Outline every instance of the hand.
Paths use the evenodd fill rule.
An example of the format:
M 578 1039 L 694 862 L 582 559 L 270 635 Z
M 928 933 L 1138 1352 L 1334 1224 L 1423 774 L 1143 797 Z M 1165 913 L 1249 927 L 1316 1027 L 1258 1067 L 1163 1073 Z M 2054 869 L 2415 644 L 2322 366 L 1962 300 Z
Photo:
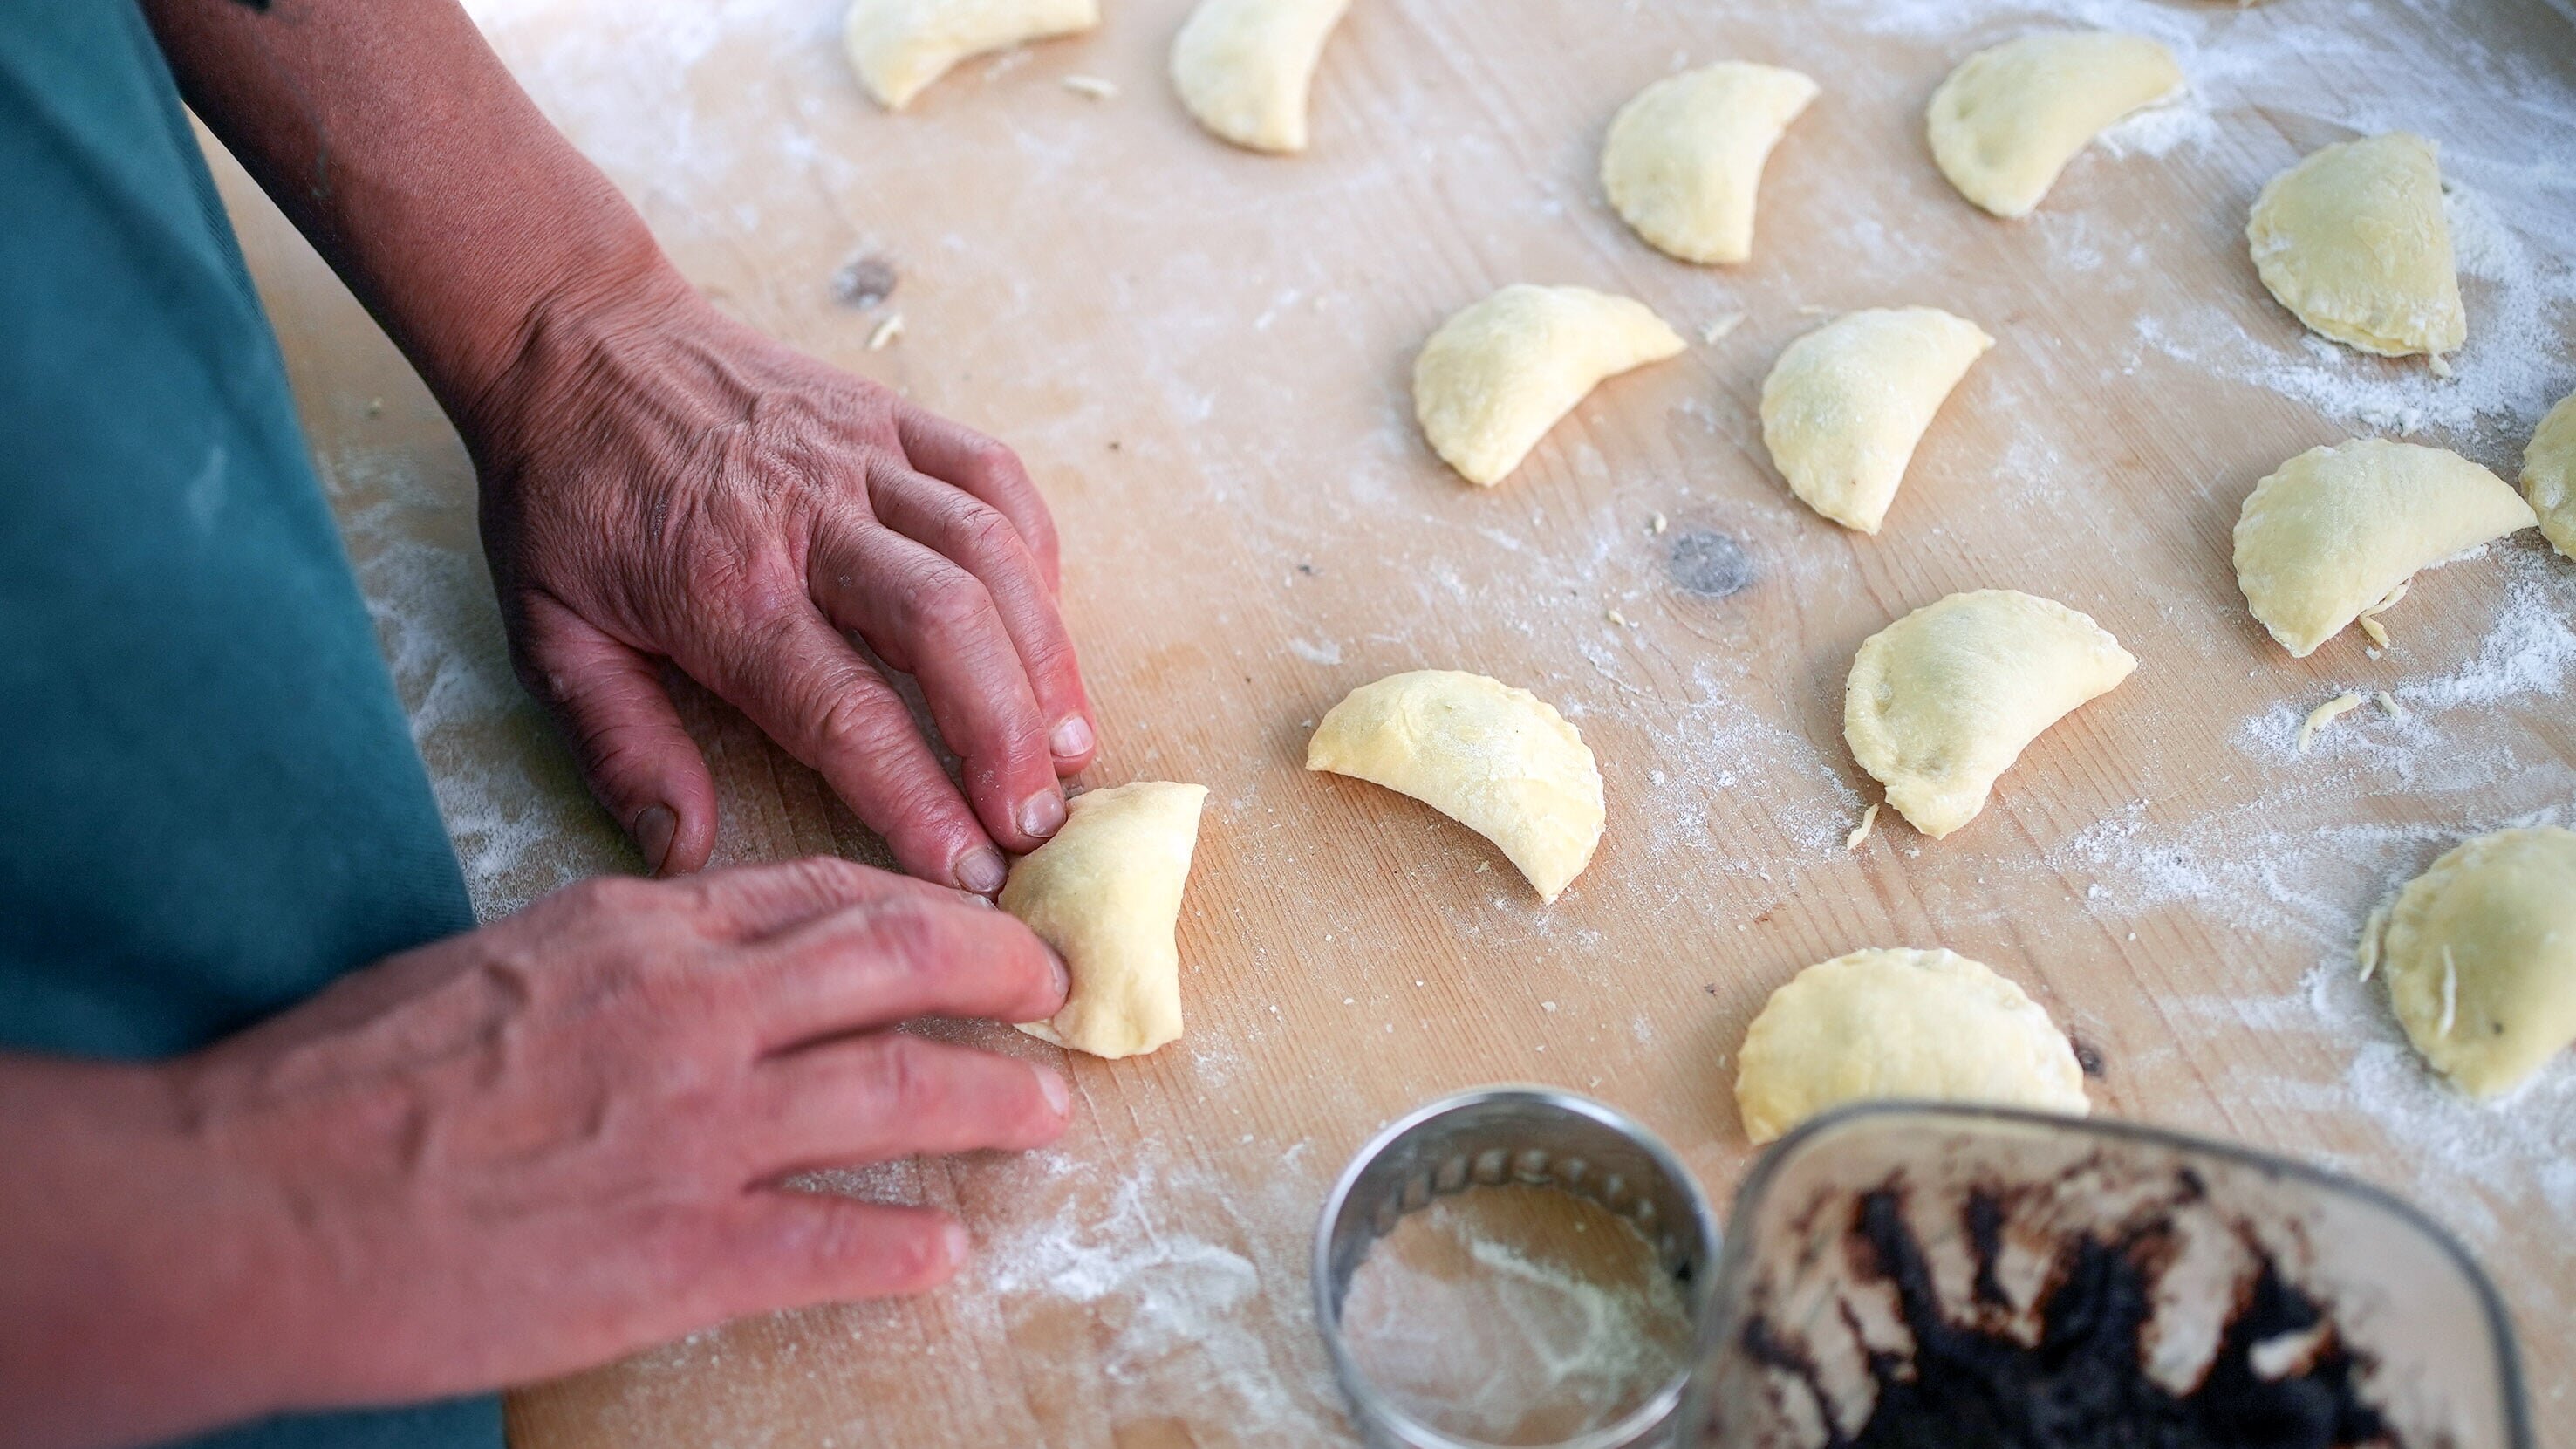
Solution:
M 780 1179 L 813 1167 L 1050 1142 L 1068 1119 L 1067 1084 L 1050 1068 L 884 1029 L 919 1014 L 1042 1020 L 1062 1004 L 1063 967 L 1021 924 L 978 900 L 831 858 L 659 884 L 611 878 L 571 888 L 500 924 L 392 958 L 246 1034 L 160 1068 L 0 1061 L 0 1417 L 33 1444 L 153 1437 L 277 1410 L 403 1401 L 513 1384 L 574 1370 L 739 1314 L 925 1289 L 954 1274 L 968 1248 L 962 1228 L 942 1213 L 782 1189 Z
M 709 306 L 655 255 L 639 283 L 554 299 L 530 327 L 514 361 L 462 416 L 483 477 L 485 541 L 520 675 L 561 721 L 596 795 L 665 876 L 702 867 L 716 837 L 713 781 L 662 685 L 658 661 L 669 659 L 817 771 L 913 875 L 990 895 L 1004 882 L 1002 851 L 1028 852 L 1055 832 L 1067 815 L 1060 780 L 1091 761 L 1096 738 L 1071 642 L 1057 608 L 1057 543 L 1047 511 L 1017 458 L 1001 444 L 758 335 Z M 939 735 L 962 760 L 963 798 L 888 681 L 846 639 L 853 634 L 920 685 Z

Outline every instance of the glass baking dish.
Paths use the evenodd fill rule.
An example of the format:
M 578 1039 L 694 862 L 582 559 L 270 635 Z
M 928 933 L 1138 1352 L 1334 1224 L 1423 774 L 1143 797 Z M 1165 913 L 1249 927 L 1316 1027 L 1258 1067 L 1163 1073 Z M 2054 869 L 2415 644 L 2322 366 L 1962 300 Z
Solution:
M 1874 1449 L 1878 1446 L 2175 1445 L 2382 1446 L 2407 1449 L 2531 1449 L 2515 1343 L 2496 1291 L 2462 1248 L 2420 1212 L 2379 1190 L 2284 1159 L 2134 1124 L 1949 1105 L 1871 1102 L 1807 1122 L 1766 1156 L 1739 1192 L 1700 1331 L 1676 1441 L 1687 1449 Z

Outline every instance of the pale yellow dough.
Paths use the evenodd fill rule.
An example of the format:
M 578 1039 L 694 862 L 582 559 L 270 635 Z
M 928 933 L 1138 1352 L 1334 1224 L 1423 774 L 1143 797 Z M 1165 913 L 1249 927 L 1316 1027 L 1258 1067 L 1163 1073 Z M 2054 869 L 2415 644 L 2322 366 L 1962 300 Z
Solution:
M 2401 131 L 2323 147 L 2268 182 L 2257 195 L 2246 231 L 2253 260 L 2264 286 L 2311 330 L 2357 349 L 2386 356 L 2431 355 L 2437 359 L 2465 342 L 2466 319 L 2457 280 L 2434 142 Z
M 2080 1066 L 2068 1038 L 2021 988 L 1982 964 L 1946 950 L 1884 948 L 1858 951 L 1808 967 L 1775 991 L 1749 1028 L 1739 1056 L 1736 1099 L 1748 1136 L 1757 1144 L 1771 1141 L 1818 1112 L 1863 1100 L 1916 1099 L 2012 1106 L 2076 1116 L 2089 1113 Z
M 1090 30 L 1100 23 L 1098 0 L 853 0 L 844 22 L 844 48 L 863 85 L 886 109 L 898 111 L 961 59 L 1023 43 Z
M 1450 317 L 1425 344 L 1415 362 L 1413 384 L 1416 415 L 1429 444 L 1462 478 L 1490 487 L 1513 470 L 1549 428 L 1606 377 L 1683 352 L 1684 340 L 1641 302 L 1579 287 L 1513 284 Z
M 1938 839 L 1963 826 L 1981 811 L 1995 782 L 2031 741 L 2070 711 L 2118 686 L 2138 662 L 2089 617 L 2055 602 L 2008 589 L 1953 594 L 1915 611 L 1861 644 L 1846 683 L 1845 735 L 1859 764 L 1886 787 L 1887 801 L 1923 834 Z
M 1552 902 L 1590 861 L 1607 818 L 1602 780 L 1589 748 L 1555 709 L 1527 691 L 1462 671 L 1425 670 L 1395 675 L 1355 689 L 1323 718 L 1310 741 L 1306 768 L 1353 776 L 1420 799 L 1494 842 L 1547 901 Z
M 2561 555 L 2576 559 L 2576 393 L 2560 401 L 2542 420 L 2526 448 L 2520 478 L 2529 503 L 2538 516 L 2543 533 Z
M 1993 345 L 1993 339 L 1971 322 L 1931 307 L 1854 311 L 1791 342 L 1775 363 L 1761 388 L 1760 413 L 1765 446 L 1793 492 L 1821 515 L 1849 528 L 1876 534 L 1923 434 L 1966 370 Z
M 1081 793 L 1070 800 L 1068 819 L 1052 839 L 1014 864 L 998 903 L 1059 952 L 1072 980 L 1067 1002 L 1049 1022 L 1021 1024 L 1021 1031 L 1106 1059 L 1151 1052 L 1183 1034 L 1175 929 L 1207 790 L 1196 783 L 1142 782 Z
M 1308 145 L 1308 97 L 1311 79 L 1328 37 L 1351 0 L 1201 0 L 1174 38 L 1169 73 L 1183 105 L 1210 134 L 1247 149 L 1277 153 L 1298 153 Z
M 2359 439 L 2302 453 L 2259 482 L 2244 502 L 2234 533 L 2234 559 L 2241 589 L 2253 614 L 2295 657 L 2305 657 L 2405 584 L 2418 570 L 2537 522 L 2532 510 L 2512 488 L 2485 469 L 2447 450 L 2377 439 Z
M 2183 74 L 2167 47 L 2144 37 L 2106 32 L 2036 34 L 1978 52 L 1962 62 L 1933 94 L 1927 113 L 1927 138 L 1937 166 L 1967 200 L 2000 218 L 2020 218 L 2033 211 L 2068 163 L 2106 126 L 2169 95 L 2183 84 Z
M 1698 263 L 1737 263 L 1750 257 L 1758 187 L 1765 162 L 1782 133 L 1819 92 L 1811 78 L 1793 70 L 1741 62 L 1721 62 L 1654 82 L 1629 101 L 1613 120 L 1601 155 L 1600 178 L 1610 205 L 1645 241 L 1677 259 Z
M 2514 1089 L 2576 1040 L 2576 831 L 2548 827 L 2504 830 L 2470 839 L 2442 856 L 2366 926 L 2361 956 L 2385 971 L 2393 1010 L 2415 1046 L 2428 1063 L 2475 1097 L 2494 1097 Z

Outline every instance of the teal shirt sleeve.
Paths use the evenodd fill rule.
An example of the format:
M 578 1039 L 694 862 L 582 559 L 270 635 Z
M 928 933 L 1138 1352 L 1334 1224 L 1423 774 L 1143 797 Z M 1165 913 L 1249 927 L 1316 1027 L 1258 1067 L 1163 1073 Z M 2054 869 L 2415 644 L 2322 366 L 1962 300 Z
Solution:
M 350 969 L 474 924 L 459 870 L 301 435 L 281 360 L 166 67 L 132 0 L 0 0 L 0 406 L 0 994 L 0 1045 L 97 1057 L 154 1058 L 198 1046 L 295 1003 Z M 497 1402 L 487 1398 L 401 1411 L 280 1420 L 215 1436 L 229 1449 L 491 1449 L 501 1443 Z

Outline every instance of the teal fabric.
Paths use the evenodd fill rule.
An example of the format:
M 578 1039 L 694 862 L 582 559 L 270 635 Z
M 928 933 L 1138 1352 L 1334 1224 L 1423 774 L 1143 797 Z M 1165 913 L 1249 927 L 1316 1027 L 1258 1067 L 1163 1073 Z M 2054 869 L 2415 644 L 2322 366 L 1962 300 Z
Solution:
M 152 1058 L 193 1048 L 293 1004 L 353 967 L 473 925 L 460 873 L 304 445 L 280 357 L 162 58 L 131 0 L 0 0 L 0 509 L 0 1045 L 97 1057 Z M 442 1449 L 500 1443 L 498 1403 L 487 1398 L 408 1411 L 285 1420 L 216 1437 L 227 1449 Z

